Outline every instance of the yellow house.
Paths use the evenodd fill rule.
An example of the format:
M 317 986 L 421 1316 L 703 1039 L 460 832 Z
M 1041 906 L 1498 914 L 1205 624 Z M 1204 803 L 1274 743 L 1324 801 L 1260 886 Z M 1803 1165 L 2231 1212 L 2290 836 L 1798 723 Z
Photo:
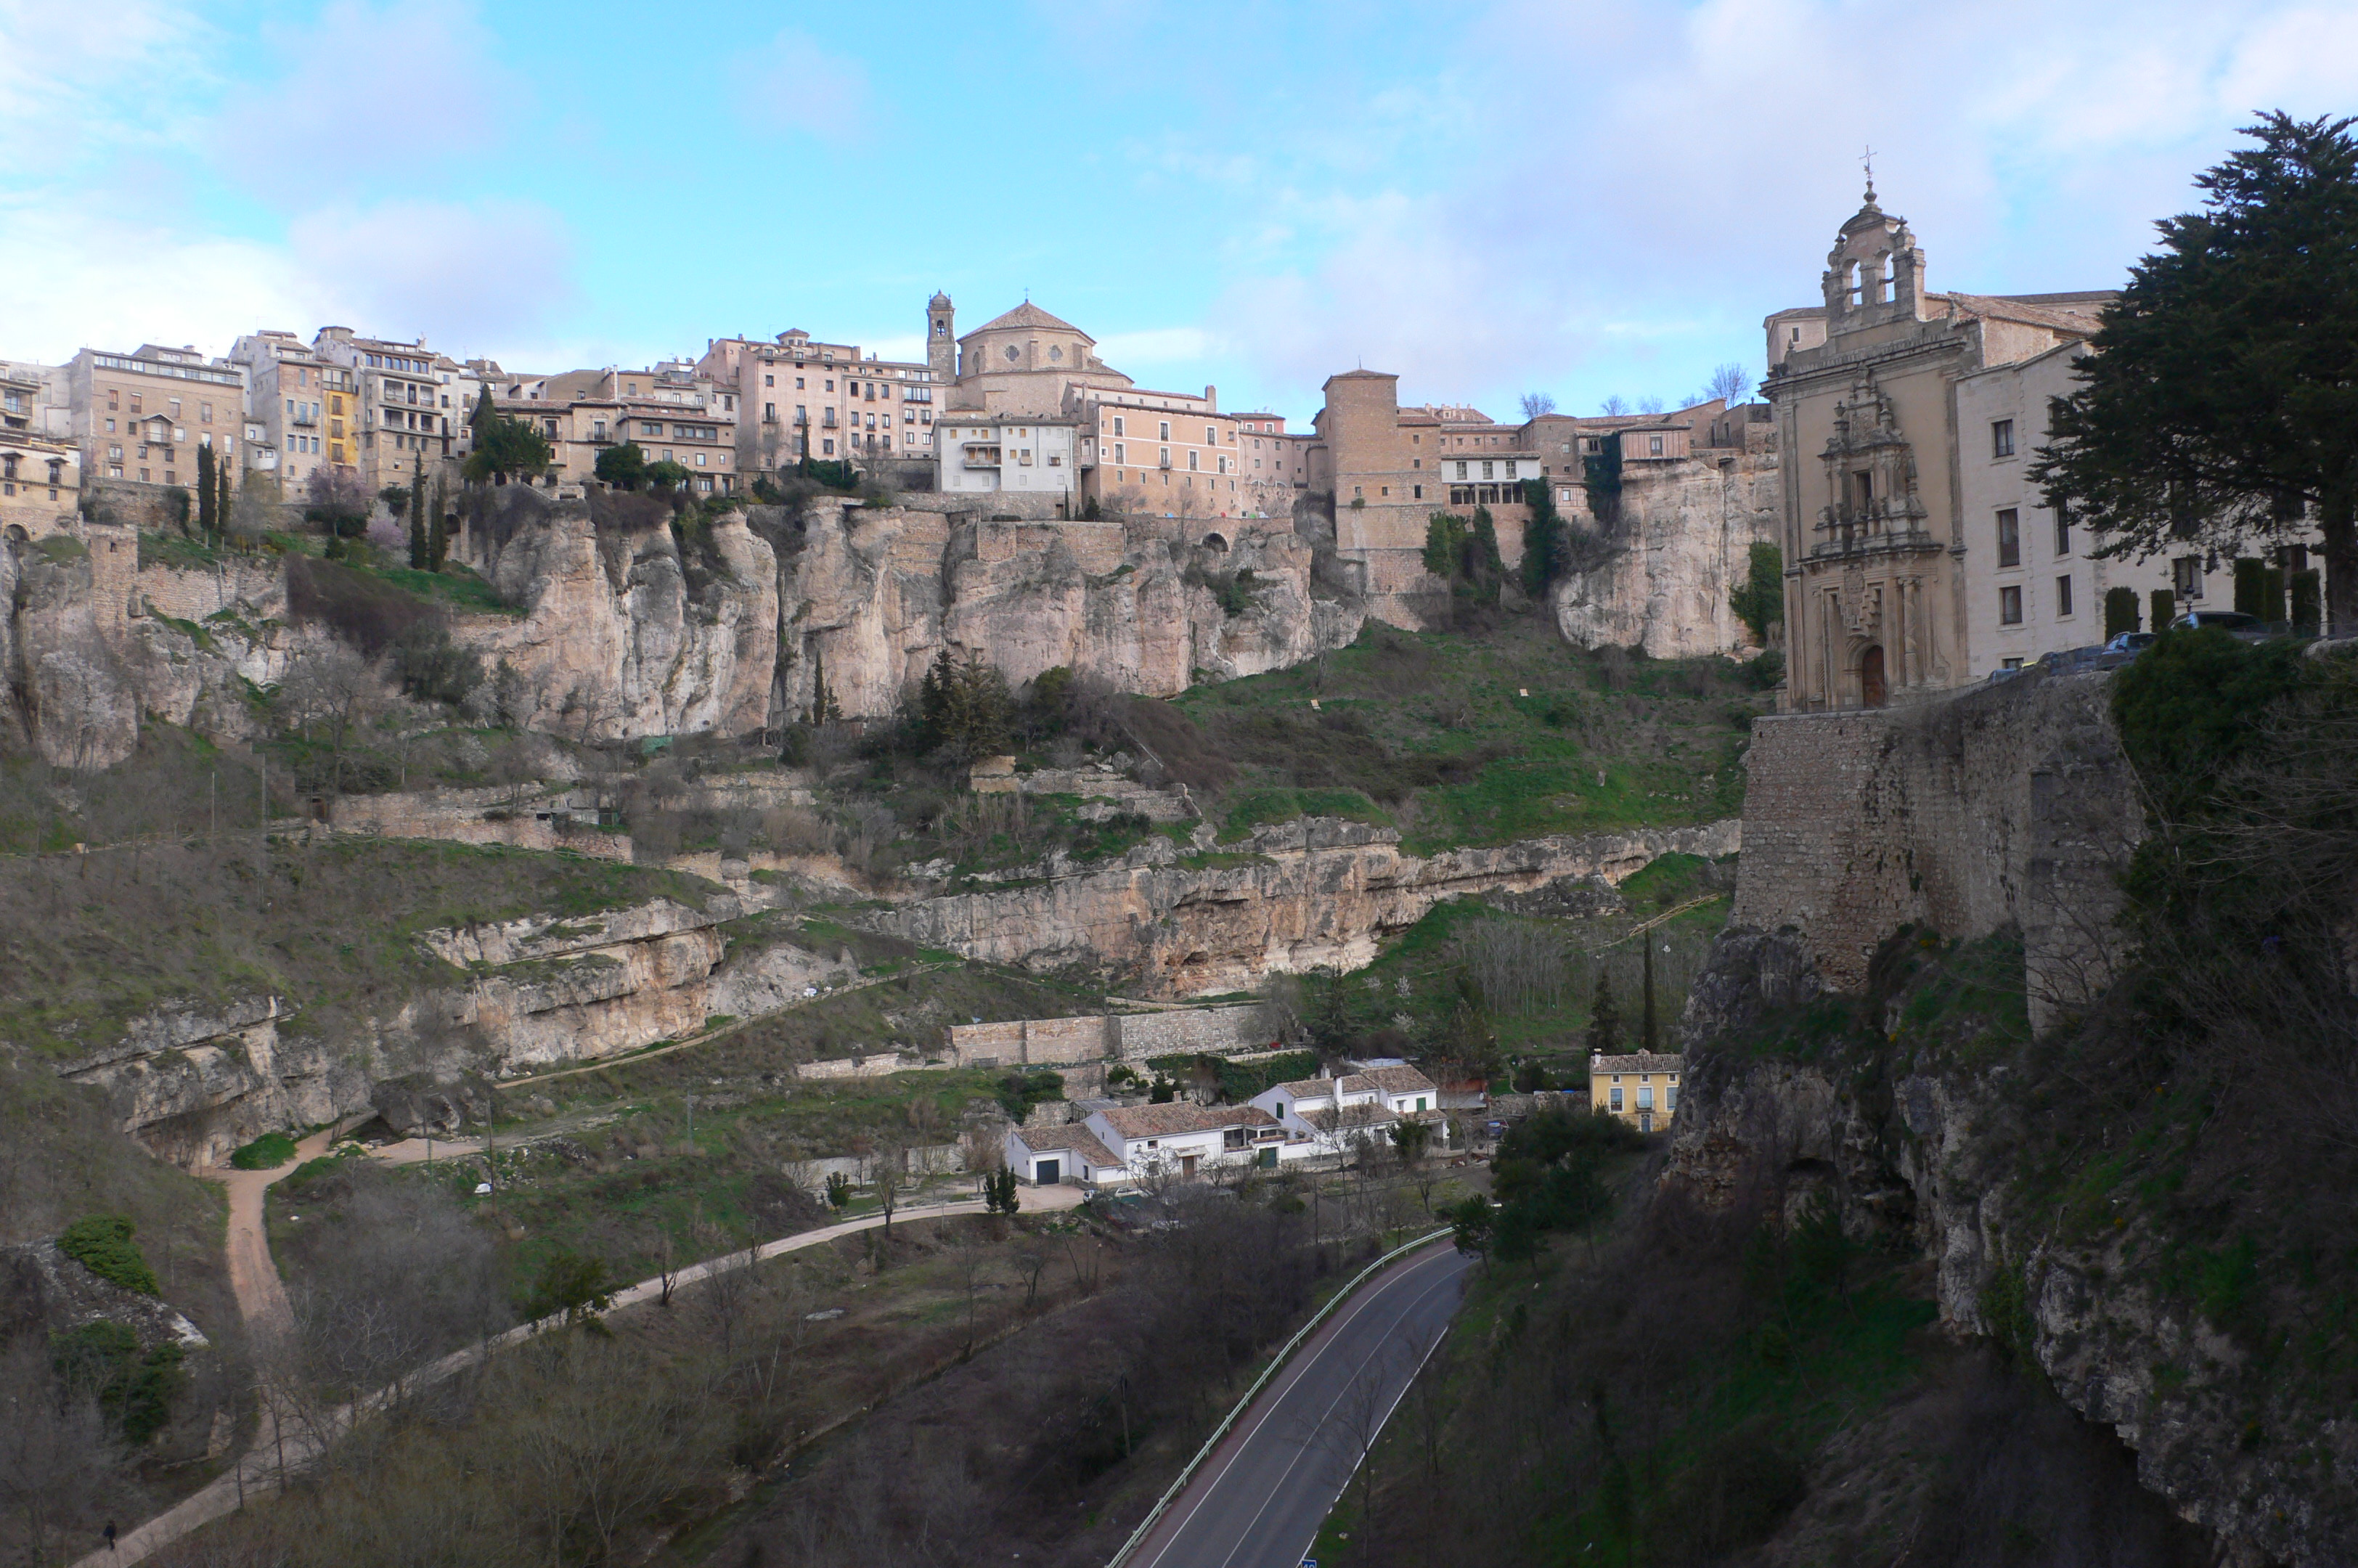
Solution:
M 1646 1134 L 1670 1126 L 1676 1113 L 1682 1057 L 1673 1054 L 1640 1054 L 1610 1055 L 1592 1054 L 1590 1065 L 1591 1109 L 1616 1115 Z

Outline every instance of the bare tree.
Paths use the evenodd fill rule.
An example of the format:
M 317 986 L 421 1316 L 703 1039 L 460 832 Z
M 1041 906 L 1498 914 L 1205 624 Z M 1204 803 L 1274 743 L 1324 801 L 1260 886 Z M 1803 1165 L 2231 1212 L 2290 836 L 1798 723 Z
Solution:
M 1715 367 L 1705 384 L 1704 397 L 1698 401 L 1720 399 L 1732 406 L 1744 401 L 1750 394 L 1753 381 L 1744 366 L 1738 362 L 1729 362 Z
M 297 655 L 276 689 L 276 704 L 281 713 L 309 740 L 324 740 L 330 756 L 329 784 L 341 794 L 345 776 L 345 752 L 350 737 L 389 697 L 389 687 L 376 664 L 339 641 Z
M 1610 417 L 1616 417 L 1627 415 L 1630 410 L 1628 401 L 1618 395 L 1607 395 L 1602 404 L 1601 411 L 1604 416 Z
M 122 1453 L 108 1432 L 92 1390 L 59 1387 L 44 1346 L 20 1339 L 0 1359 L 0 1516 L 13 1519 L 24 1562 L 38 1563 L 72 1560 L 81 1554 L 74 1542 L 95 1543 L 100 1521 L 98 1510 L 111 1500 L 126 1501 L 135 1496 Z
M 1520 407 L 1526 422 L 1542 416 L 1555 413 L 1558 406 L 1552 395 L 1542 392 L 1528 392 L 1520 398 Z
M 871 1184 L 879 1200 L 883 1218 L 883 1229 L 889 1235 L 892 1220 L 909 1181 L 904 1146 L 895 1141 L 884 1141 L 878 1145 L 871 1159 Z
M 1659 396 L 1650 395 L 1640 399 L 1638 405 L 1638 412 L 1650 416 L 1663 412 L 1663 400 Z

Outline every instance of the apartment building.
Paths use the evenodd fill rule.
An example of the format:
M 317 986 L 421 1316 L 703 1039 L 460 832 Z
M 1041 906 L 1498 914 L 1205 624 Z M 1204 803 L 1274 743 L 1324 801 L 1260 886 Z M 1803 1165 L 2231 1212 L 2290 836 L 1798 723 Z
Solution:
M 296 333 L 267 329 L 239 338 L 230 358 L 245 370 L 249 390 L 248 421 L 259 431 L 259 440 L 249 440 L 244 465 L 248 473 L 274 473 L 285 496 L 296 495 L 313 473 L 329 465 L 324 434 L 329 367 Z M 340 388 L 344 383 L 343 372 L 334 372 Z
M 1028 415 L 995 416 L 976 409 L 949 415 L 936 430 L 940 438 L 936 465 L 938 490 L 950 494 L 1008 492 L 1061 500 L 1069 512 L 1081 487 L 1079 453 L 1085 427 L 1077 418 L 1044 418 Z
M 1296 497 L 1307 490 L 1309 434 L 1287 432 L 1284 416 L 1266 410 L 1232 414 L 1238 436 L 1238 456 L 1249 510 L 1266 516 L 1290 517 Z
M 28 539 L 70 528 L 78 508 L 81 475 L 80 451 L 69 436 L 49 434 L 44 414 L 42 367 L 0 364 L 0 533 L 13 538 Z
M 740 395 L 734 387 L 701 373 L 696 364 L 676 359 L 642 371 L 611 367 L 539 377 L 518 376 L 492 382 L 494 404 L 502 413 L 534 421 L 552 445 L 552 465 L 546 482 L 560 485 L 584 484 L 594 477 L 598 455 L 610 448 L 635 442 L 649 462 L 675 462 L 688 470 L 687 488 L 705 494 L 732 492 L 740 483 Z
M 928 363 L 884 361 L 856 344 L 821 342 L 798 328 L 766 341 L 741 337 L 714 340 L 694 368 L 698 375 L 732 389 L 741 412 L 735 445 L 737 470 L 745 473 L 774 471 L 809 457 L 817 460 L 922 460 L 934 457 L 933 426 L 942 388 Z
M 311 349 L 321 363 L 346 372 L 352 406 L 349 428 L 341 438 L 348 456 L 331 460 L 351 462 L 372 491 L 408 482 L 420 463 L 431 466 L 454 456 L 462 436 L 468 405 L 453 362 L 428 349 L 422 340 L 405 341 L 362 337 L 347 327 L 327 326 L 315 336 Z
M 226 361 L 207 359 L 194 349 L 144 344 L 129 354 L 83 348 L 66 367 L 72 439 L 79 449 L 84 477 L 175 486 L 194 482 L 197 449 L 210 446 L 233 473 L 241 463 L 245 408 L 245 380 L 243 369 Z

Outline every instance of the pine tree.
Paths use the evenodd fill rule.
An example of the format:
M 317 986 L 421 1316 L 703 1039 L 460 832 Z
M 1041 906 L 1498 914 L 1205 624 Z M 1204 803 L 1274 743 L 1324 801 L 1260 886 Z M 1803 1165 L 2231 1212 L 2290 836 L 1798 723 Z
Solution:
M 1600 972 L 1597 978 L 1586 1034 L 1586 1045 L 1591 1054 L 1614 1054 L 1619 1053 L 1621 1043 L 1621 1023 L 1616 1000 L 1606 976 Z

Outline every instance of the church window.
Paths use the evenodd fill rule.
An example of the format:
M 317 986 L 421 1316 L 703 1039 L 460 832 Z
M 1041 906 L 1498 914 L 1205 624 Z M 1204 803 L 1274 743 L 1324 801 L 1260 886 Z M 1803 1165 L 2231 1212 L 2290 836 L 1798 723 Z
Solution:
M 2000 589 L 2000 621 L 2002 625 L 2020 625 L 2023 620 L 2022 591 L 2020 586 L 2006 586 Z
M 2059 578 L 2056 581 L 2056 615 L 2060 618 L 2068 618 L 2073 616 L 2072 579 L 2069 575 Z
M 1048 356 L 1052 362 L 1060 362 L 1063 356 L 1061 346 L 1051 346 Z
M 2015 454 L 2015 439 L 2014 420 L 2006 419 L 1993 422 L 1991 427 L 1992 436 L 1993 460 L 2010 458 Z
M 1020 359 L 1020 351 L 1015 345 L 1010 344 L 1005 351 L 1005 356 L 1011 362 Z
M 2018 514 L 2016 509 L 2001 509 L 1996 514 L 1996 535 L 1998 564 L 2001 568 L 2019 567 L 2021 563 L 2020 539 Z

